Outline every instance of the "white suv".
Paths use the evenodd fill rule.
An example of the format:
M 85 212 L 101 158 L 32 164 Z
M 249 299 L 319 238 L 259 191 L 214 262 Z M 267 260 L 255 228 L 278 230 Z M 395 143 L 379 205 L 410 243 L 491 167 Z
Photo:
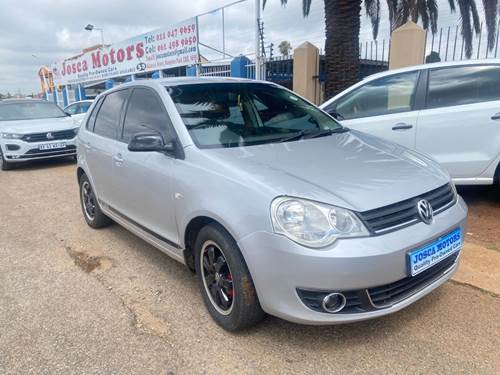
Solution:
M 18 163 L 25 162 L 30 160 L 76 156 L 76 150 L 75 139 L 80 125 L 53 103 L 42 100 L 23 99 L 0 101 L 0 170 L 12 169 Z
M 321 107 L 348 127 L 388 139 L 407 147 L 431 155 L 447 169 L 456 184 L 473 185 L 486 185 L 500 182 L 500 59 L 462 62 L 429 64 L 385 72 L 371 76 L 346 90 L 324 103 Z

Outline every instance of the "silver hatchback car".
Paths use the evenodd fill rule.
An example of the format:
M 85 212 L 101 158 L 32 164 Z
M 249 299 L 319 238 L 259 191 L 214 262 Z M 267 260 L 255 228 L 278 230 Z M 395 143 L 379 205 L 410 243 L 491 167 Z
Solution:
M 271 83 L 230 79 L 183 78 L 132 82 L 103 93 L 92 105 L 77 136 L 78 176 L 83 214 L 88 224 L 95 228 L 106 226 L 113 220 L 182 263 L 197 274 L 200 289 L 207 309 L 216 322 L 227 330 L 239 330 L 255 324 L 267 313 L 290 321 L 307 324 L 329 324 L 359 321 L 395 312 L 416 301 L 449 279 L 457 267 L 466 224 L 467 206 L 457 194 L 448 174 L 429 157 L 390 142 L 343 127 L 329 115 L 290 91 Z

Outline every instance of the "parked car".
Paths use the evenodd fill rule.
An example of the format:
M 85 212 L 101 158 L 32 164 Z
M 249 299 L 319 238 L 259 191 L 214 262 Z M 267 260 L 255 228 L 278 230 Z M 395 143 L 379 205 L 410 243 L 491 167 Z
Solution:
M 374 318 L 397 311 L 419 299 L 449 279 L 456 269 L 465 228 L 467 207 L 456 192 L 448 174 L 430 158 L 390 142 L 343 127 L 327 114 L 290 91 L 270 83 L 229 79 L 184 78 L 126 83 L 102 94 L 93 105 L 78 135 L 78 177 L 83 216 L 90 227 L 101 228 L 114 220 L 197 273 L 199 286 L 207 309 L 217 323 L 228 330 L 238 330 L 255 324 L 267 313 L 295 322 L 311 324 L 330 324 Z
M 396 142 L 404 146 L 430 155 L 448 170 L 456 184 L 464 184 L 468 185 L 500 183 L 500 60 L 479 60 L 479 61 L 436 63 L 389 71 L 373 75 L 344 91 L 322 105 L 323 109 L 341 121 L 343 125 Z
M 64 112 L 70 114 L 73 118 L 79 122 L 81 122 L 85 116 L 93 101 L 94 100 L 80 100 L 82 101 L 77 101 L 70 104 L 64 108 Z
M 44 100 L 30 99 L 0 100 L 0 169 L 4 170 L 11 169 L 20 163 L 32 160 L 76 156 L 76 148 L 75 141 L 78 130 L 78 124 L 53 103 Z

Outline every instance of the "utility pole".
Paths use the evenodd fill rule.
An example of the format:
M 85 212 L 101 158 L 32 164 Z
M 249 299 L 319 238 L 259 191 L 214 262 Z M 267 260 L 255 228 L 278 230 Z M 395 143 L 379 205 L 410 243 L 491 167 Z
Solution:
M 260 47 L 261 49 L 260 40 L 260 28 L 261 8 L 261 4 L 260 0 L 255 0 L 255 79 L 260 80 L 261 78 L 261 62 Z

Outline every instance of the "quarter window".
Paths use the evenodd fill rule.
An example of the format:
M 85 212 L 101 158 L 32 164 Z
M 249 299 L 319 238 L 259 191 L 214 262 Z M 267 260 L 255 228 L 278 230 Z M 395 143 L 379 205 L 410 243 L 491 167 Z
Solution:
M 462 105 L 495 100 L 500 100 L 500 66 L 493 66 L 484 65 L 480 66 L 467 66 L 435 69 L 431 70 L 429 76 L 429 88 L 427 102 L 427 107 L 432 108 Z
M 105 97 L 97 116 L 95 123 L 94 130 L 95 133 L 108 138 L 118 139 L 118 137 L 120 126 L 120 116 L 123 104 L 128 94 L 128 90 L 120 90 L 109 94 Z
M 168 141 L 172 140 L 174 136 L 170 119 L 164 106 L 155 93 L 148 89 L 142 88 L 138 88 L 133 90 L 129 103 L 124 123 L 123 140 L 128 143 L 134 134 L 145 132 L 155 132 L 160 134 Z
M 101 97 L 99 100 L 93 108 L 92 112 L 86 124 L 86 129 L 93 131 L 94 127 L 95 120 L 101 104 L 103 99 Z
M 336 101 L 333 107 L 325 108 L 329 112 L 334 111 L 339 114 L 344 119 L 352 119 L 371 116 L 375 116 L 408 111 L 412 111 L 418 76 L 418 70 L 411 72 L 398 74 L 382 78 L 369 82 Z

